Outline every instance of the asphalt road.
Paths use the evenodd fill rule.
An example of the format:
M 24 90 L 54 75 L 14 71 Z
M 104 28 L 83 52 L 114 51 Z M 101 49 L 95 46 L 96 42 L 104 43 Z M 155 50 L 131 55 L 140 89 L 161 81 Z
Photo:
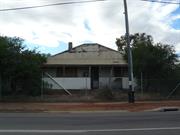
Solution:
M 96 113 L 0 113 L 0 135 L 45 135 L 87 135 L 180 135 L 180 112 L 151 112 L 131 113 L 109 112 L 100 112 Z

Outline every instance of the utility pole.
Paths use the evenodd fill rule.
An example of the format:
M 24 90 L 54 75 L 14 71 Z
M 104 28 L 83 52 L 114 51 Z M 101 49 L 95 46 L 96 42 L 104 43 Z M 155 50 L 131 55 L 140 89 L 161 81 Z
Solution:
M 128 53 L 128 70 L 129 86 L 128 99 L 129 103 L 134 103 L 135 101 L 134 93 L 133 78 L 133 67 L 132 58 L 132 54 L 130 44 L 129 29 L 128 15 L 127 4 L 126 0 L 124 0 L 124 11 L 125 17 L 126 33 L 126 38 Z

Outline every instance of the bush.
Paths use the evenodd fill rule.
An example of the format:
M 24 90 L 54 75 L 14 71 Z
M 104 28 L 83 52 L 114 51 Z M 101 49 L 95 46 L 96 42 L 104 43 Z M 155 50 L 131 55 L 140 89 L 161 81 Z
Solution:
M 24 40 L 16 37 L 10 38 L 12 37 L 4 37 L 0 36 L 0 82 L 1 86 L 2 96 L 20 95 L 31 96 L 36 96 L 40 95 L 42 71 L 42 64 L 46 61 L 47 55 L 43 54 L 41 54 L 34 49 L 35 50 L 30 50 L 24 46 Z

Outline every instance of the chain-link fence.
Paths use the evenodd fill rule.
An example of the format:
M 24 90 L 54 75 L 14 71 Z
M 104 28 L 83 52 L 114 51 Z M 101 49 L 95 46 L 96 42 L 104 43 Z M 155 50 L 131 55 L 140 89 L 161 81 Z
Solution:
M 161 98 L 166 99 L 170 99 L 180 97 L 180 80 L 174 79 L 168 78 L 170 79 L 144 79 L 140 78 L 142 79 L 136 79 L 136 84 L 135 89 L 137 93 L 143 95 L 141 96 L 145 95 L 149 94 L 149 95 L 153 94 L 159 96 Z

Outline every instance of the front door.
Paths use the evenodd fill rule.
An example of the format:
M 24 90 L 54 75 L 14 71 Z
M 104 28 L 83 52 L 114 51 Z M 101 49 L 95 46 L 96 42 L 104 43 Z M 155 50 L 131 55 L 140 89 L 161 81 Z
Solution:
M 91 89 L 98 89 L 99 87 L 99 67 L 91 67 Z

